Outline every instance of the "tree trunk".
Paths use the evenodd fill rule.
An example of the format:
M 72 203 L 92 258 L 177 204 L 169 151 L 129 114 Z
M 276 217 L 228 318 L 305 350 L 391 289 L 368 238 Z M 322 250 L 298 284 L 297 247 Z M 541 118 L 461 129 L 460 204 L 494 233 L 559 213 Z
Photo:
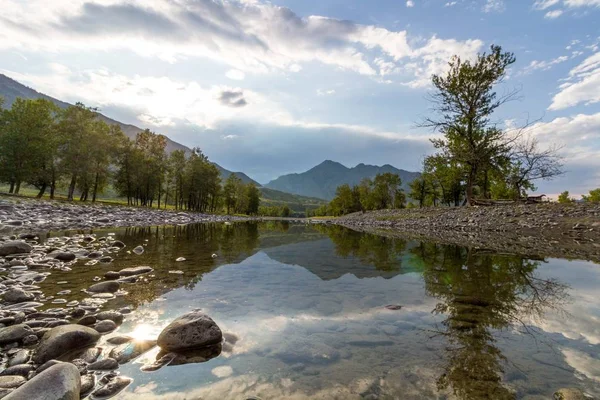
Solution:
M 19 179 L 16 183 L 14 191 L 15 194 L 19 194 L 20 190 L 21 182 Z
M 43 183 L 41 188 L 40 189 L 39 193 L 37 194 L 36 198 L 42 198 L 46 190 L 47 186 L 47 184 L 45 183 Z
M 471 166 L 467 182 L 466 193 L 466 205 L 470 206 L 472 205 L 473 197 L 473 188 L 476 175 L 476 169 L 472 166 Z
M 50 199 L 54 199 L 55 190 L 56 186 L 56 175 L 54 169 L 52 171 L 52 175 L 50 189 Z
M 95 202 L 97 197 L 97 193 L 99 182 L 99 175 L 97 172 L 95 175 L 95 180 L 92 195 L 92 202 Z
M 13 194 L 14 193 L 15 183 L 16 182 L 12 181 L 10 183 L 9 194 Z
M 69 187 L 68 192 L 67 200 L 69 201 L 73 201 L 73 198 L 76 184 L 77 176 L 74 174 L 73 173 Z

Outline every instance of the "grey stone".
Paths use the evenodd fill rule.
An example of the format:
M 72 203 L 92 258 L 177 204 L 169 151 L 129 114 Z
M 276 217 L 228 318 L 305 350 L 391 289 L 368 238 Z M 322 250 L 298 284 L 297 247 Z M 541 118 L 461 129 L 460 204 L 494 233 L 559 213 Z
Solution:
M 74 253 L 68 252 L 59 252 L 54 255 L 54 258 L 63 261 L 71 261 L 76 259 L 76 255 Z
M 33 358 L 36 364 L 42 364 L 49 360 L 59 358 L 72 351 L 82 349 L 93 345 L 99 340 L 100 335 L 96 330 L 76 324 L 70 324 L 53 328 L 44 335 L 39 345 Z
M 33 250 L 32 246 L 22 241 L 9 241 L 0 244 L 0 256 L 6 256 L 14 254 L 29 253 Z
M 34 334 L 33 330 L 28 326 L 24 324 L 18 324 L 0 329 L 0 345 L 4 345 L 6 344 L 20 341 L 26 336 Z
M 59 363 L 45 370 L 37 375 L 4 398 L 6 400 L 21 400 L 28 399 L 51 400 L 80 400 L 80 376 L 79 372 L 75 366 L 69 363 Z
M 171 351 L 178 351 L 197 348 L 222 342 L 222 331 L 212 319 L 200 311 L 192 311 L 177 318 L 166 327 L 163 330 L 160 334 L 157 341 L 158 345 L 164 350 Z
M 84 397 L 91 392 L 94 388 L 96 384 L 96 376 L 91 374 L 81 375 L 81 385 L 80 394 L 82 398 Z
M 112 280 L 114 280 L 120 278 L 120 273 L 115 271 L 109 271 L 104 274 L 105 279 Z
M 0 376 L 0 388 L 5 389 L 12 389 L 16 388 L 20 386 L 26 382 L 26 380 L 23 376 L 13 375 L 8 375 L 6 376 Z
M 122 314 L 116 311 L 102 311 L 96 315 L 97 320 L 103 321 L 106 320 L 110 320 L 114 322 L 118 325 L 122 323 L 124 318 Z
M 87 316 L 85 316 L 78 321 L 77 324 L 85 326 L 90 326 L 96 323 L 97 319 L 95 316 L 89 315 Z
M 114 293 L 118 291 L 120 287 L 119 283 L 115 281 L 104 281 L 106 282 L 101 282 L 93 285 L 88 288 L 89 293 L 90 292 L 99 293 Z
M 124 364 L 136 358 L 147 351 L 156 346 L 156 341 L 150 340 L 137 340 L 135 341 L 131 341 L 120 345 L 111 350 L 109 357 L 116 359 L 119 364 Z
M 132 267 L 123 269 L 119 271 L 120 276 L 125 277 L 138 275 L 146 273 L 152 272 L 154 269 L 148 266 L 139 266 L 137 267 Z
M 116 329 L 117 327 L 116 323 L 110 320 L 104 320 L 98 322 L 94 325 L 94 329 L 99 332 L 101 333 L 105 333 L 110 332 Z
M 562 388 L 555 392 L 553 396 L 555 400 L 586 400 L 587 398 L 581 390 L 577 388 Z
M 30 364 L 18 364 L 20 365 L 16 365 L 9 367 L 1 372 L 0 371 L 0 376 L 11 375 L 19 375 L 25 377 L 27 377 L 31 371 L 35 370 L 34 366 Z
M 88 370 L 91 371 L 98 371 L 115 370 L 118 368 L 119 364 L 114 358 L 107 358 L 105 359 L 99 360 L 92 363 L 87 366 Z
M 27 292 L 19 288 L 12 288 L 4 293 L 3 298 L 5 302 L 12 303 L 17 303 L 28 302 L 34 300 L 35 296 L 33 293 Z
M 106 385 L 96 390 L 92 394 L 92 398 L 97 399 L 104 399 L 108 398 L 113 397 L 126 388 L 134 380 L 127 377 L 119 376 L 115 376 L 108 381 Z

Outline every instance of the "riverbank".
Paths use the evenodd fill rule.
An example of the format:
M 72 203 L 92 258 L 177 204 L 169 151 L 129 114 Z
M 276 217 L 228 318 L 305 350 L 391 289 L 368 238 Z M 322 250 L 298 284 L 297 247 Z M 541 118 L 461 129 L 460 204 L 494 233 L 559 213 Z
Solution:
M 536 256 L 585 259 L 600 262 L 600 204 L 570 204 L 545 203 L 541 204 L 517 205 L 490 207 L 432 208 L 396 210 L 382 210 L 364 213 L 357 213 L 325 221 L 356 230 L 409 239 L 425 239 L 450 244 L 455 244 L 482 249 Z
M 42 200 L 8 196 L 0 196 L 0 232 L 17 231 L 33 233 L 55 230 L 84 229 L 90 229 L 106 227 L 119 227 L 165 225 L 173 225 L 206 222 L 245 221 L 253 218 L 222 215 L 215 215 L 192 212 L 139 207 L 59 201 L 55 200 Z

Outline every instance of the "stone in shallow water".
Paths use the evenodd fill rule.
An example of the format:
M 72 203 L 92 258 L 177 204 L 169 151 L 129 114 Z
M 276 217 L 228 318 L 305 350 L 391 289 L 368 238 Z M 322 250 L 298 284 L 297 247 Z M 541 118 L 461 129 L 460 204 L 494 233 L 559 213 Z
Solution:
M 65 261 L 71 261 L 76 259 L 76 255 L 74 253 L 68 252 L 59 252 L 55 254 L 54 253 L 54 258 L 58 260 Z
M 127 377 L 120 376 L 116 376 L 111 378 L 106 385 L 94 391 L 91 396 L 94 399 L 104 400 L 115 396 L 127 387 L 134 380 Z
M 82 398 L 84 397 L 91 392 L 94 388 L 96 383 L 96 379 L 95 375 L 91 374 L 81 375 L 81 385 L 80 394 Z
M 133 250 L 134 253 L 138 255 L 140 255 L 144 253 L 144 249 L 142 245 L 135 247 Z
M 0 376 L 0 388 L 5 389 L 11 389 L 16 388 L 20 386 L 26 382 L 25 378 L 21 376 L 17 376 L 13 375 L 14 376 Z
M 94 345 L 100 339 L 100 335 L 96 330 L 80 325 L 70 324 L 53 328 L 45 333 L 37 349 L 33 359 L 36 364 L 42 364 L 52 359 L 57 359 L 67 354 L 67 353 Z
M 113 281 L 104 281 L 106 282 L 101 282 L 93 285 L 88 288 L 89 293 L 90 292 L 99 293 L 113 293 L 119 290 L 120 286 L 119 282 Z
M 80 400 L 80 375 L 78 369 L 73 365 L 69 363 L 59 363 L 48 368 L 14 391 L 3 399 L 8 400 L 40 399 L 40 394 L 44 393 L 43 400 Z
M 186 258 L 182 257 L 178 257 L 176 260 L 176 262 L 179 262 L 186 261 Z
M 110 320 L 114 322 L 115 324 L 120 325 L 123 321 L 124 317 L 123 316 L 120 312 L 116 311 L 102 311 L 96 315 L 97 320 L 101 321 L 106 320 Z
M 120 276 L 125 277 L 138 275 L 151 272 L 153 271 L 153 268 L 152 268 L 148 266 L 140 266 L 136 267 L 132 267 L 123 269 L 119 271 Z
M 94 329 L 99 332 L 101 333 L 105 333 L 110 332 L 116 329 L 117 327 L 116 323 L 110 320 L 105 320 L 99 322 L 94 325 Z
M 19 288 L 12 288 L 5 292 L 3 296 L 3 300 L 9 303 L 19 303 L 28 302 L 34 300 L 35 296 L 33 293 L 27 292 Z
M 156 345 L 156 341 L 150 340 L 138 340 L 126 342 L 120 345 L 111 350 L 109 356 L 117 360 L 119 364 L 124 364 L 136 358 L 152 348 Z
M 29 253 L 33 250 L 32 246 L 22 241 L 7 241 L 9 242 L 0 243 L 0 256 L 6 256 L 14 254 Z
M 113 358 L 108 358 L 100 360 L 99 360 L 92 363 L 87 366 L 89 367 L 87 367 L 89 371 L 99 371 L 116 370 L 118 367 L 119 363 Z
M 159 335 L 157 343 L 163 349 L 169 351 L 178 351 L 202 347 L 222 342 L 222 331 L 210 317 L 199 311 L 193 311 L 177 318 L 166 327 L 163 330 Z

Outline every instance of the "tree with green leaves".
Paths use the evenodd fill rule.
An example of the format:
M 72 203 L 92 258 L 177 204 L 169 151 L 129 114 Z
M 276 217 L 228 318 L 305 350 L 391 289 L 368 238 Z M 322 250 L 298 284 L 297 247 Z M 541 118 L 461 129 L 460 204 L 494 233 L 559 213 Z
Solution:
M 241 179 L 234 174 L 231 174 L 227 179 L 224 186 L 223 190 L 224 200 L 225 205 L 227 214 L 230 214 L 231 210 L 235 210 L 237 202 L 238 188 L 242 183 Z
M 569 191 L 565 191 L 561 193 L 560 193 L 558 197 L 558 203 L 565 204 L 571 203 L 574 201 L 570 198 Z
M 248 203 L 246 211 L 246 215 L 255 215 L 258 213 L 260 204 L 260 191 L 254 183 L 251 182 L 246 185 L 246 196 L 248 199 Z
M 432 81 L 435 89 L 432 99 L 433 107 L 439 116 L 426 119 L 420 126 L 430 127 L 441 132 L 444 138 L 431 140 L 435 147 L 440 150 L 452 161 L 465 169 L 466 177 L 466 202 L 471 205 L 475 195 L 474 190 L 479 174 L 495 166 L 497 162 L 508 155 L 512 141 L 503 130 L 499 129 L 490 122 L 491 115 L 503 104 L 515 97 L 517 91 L 511 91 L 499 97 L 494 90 L 495 86 L 505 78 L 508 67 L 516 61 L 513 53 L 503 52 L 500 46 L 492 45 L 490 53 L 479 54 L 475 61 L 463 60 L 458 56 L 454 56 L 449 63 L 450 68 L 445 75 L 433 75 Z
M 596 188 L 598 189 L 590 190 L 588 195 L 582 195 L 582 198 L 585 202 L 600 203 L 600 188 Z
M 416 178 L 409 184 L 410 190 L 408 194 L 409 197 L 417 201 L 420 209 L 425 205 L 427 199 L 430 194 L 431 188 L 425 176 L 421 175 L 420 177 Z

